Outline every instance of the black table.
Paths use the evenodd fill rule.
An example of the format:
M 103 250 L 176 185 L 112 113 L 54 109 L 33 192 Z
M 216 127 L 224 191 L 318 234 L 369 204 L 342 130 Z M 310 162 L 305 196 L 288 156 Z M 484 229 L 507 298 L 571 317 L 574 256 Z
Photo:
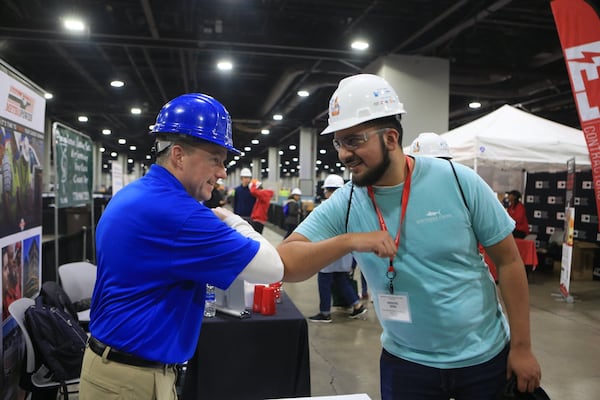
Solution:
M 282 303 L 277 304 L 276 315 L 268 316 L 252 313 L 251 318 L 242 319 L 220 313 L 215 318 L 204 318 L 197 349 L 193 357 L 188 363 L 183 385 L 182 395 L 183 400 L 210 399 L 262 400 L 267 398 L 310 397 L 310 371 L 307 321 L 282 290 Z

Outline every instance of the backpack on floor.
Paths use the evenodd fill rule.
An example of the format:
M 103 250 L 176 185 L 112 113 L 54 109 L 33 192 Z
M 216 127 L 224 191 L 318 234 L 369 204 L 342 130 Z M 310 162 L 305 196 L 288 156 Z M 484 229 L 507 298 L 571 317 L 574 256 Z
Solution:
M 62 383 L 71 379 L 79 378 L 84 353 L 87 341 L 87 334 L 79 324 L 69 314 L 58 308 L 49 306 L 43 303 L 43 297 L 39 296 L 35 300 L 36 304 L 28 308 L 25 312 L 25 325 L 33 344 L 36 361 L 36 369 L 42 364 L 47 367 L 53 379 Z

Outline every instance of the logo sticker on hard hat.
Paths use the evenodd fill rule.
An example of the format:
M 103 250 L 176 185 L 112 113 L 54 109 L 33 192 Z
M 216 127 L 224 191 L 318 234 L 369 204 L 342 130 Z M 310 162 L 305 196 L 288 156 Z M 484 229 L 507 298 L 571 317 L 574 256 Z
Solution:
M 330 105 L 330 115 L 333 116 L 338 116 L 340 111 L 339 108 L 339 104 L 337 96 L 334 100 L 333 98 L 332 101 Z

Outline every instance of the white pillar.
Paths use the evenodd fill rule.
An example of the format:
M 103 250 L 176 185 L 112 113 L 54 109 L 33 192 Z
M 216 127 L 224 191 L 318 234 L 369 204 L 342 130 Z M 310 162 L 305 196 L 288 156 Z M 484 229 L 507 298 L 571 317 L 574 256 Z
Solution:
M 422 132 L 434 132 L 440 134 L 448 131 L 449 109 L 449 61 L 445 59 L 429 57 L 397 55 L 388 55 L 377 60 L 366 68 L 365 72 L 381 76 L 394 88 L 405 108 L 407 113 L 402 116 L 402 124 L 404 132 L 403 139 L 403 145 L 408 145 Z
M 299 156 L 300 164 L 299 179 L 300 177 L 299 185 L 304 197 L 313 198 L 315 194 L 315 172 L 317 143 L 316 128 L 302 127 L 301 126 L 299 136 Z

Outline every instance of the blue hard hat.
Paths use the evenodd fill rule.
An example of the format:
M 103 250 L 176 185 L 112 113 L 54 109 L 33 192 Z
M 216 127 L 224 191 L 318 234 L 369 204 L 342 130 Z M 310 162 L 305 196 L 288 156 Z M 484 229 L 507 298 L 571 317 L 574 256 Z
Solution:
M 240 151 L 233 147 L 231 118 L 228 112 L 222 104 L 212 97 L 201 93 L 191 93 L 182 95 L 173 99 L 163 106 L 158 115 L 155 123 L 151 129 L 150 134 L 155 135 L 160 133 L 188 135 L 200 139 L 225 147 L 228 151 L 240 155 Z

